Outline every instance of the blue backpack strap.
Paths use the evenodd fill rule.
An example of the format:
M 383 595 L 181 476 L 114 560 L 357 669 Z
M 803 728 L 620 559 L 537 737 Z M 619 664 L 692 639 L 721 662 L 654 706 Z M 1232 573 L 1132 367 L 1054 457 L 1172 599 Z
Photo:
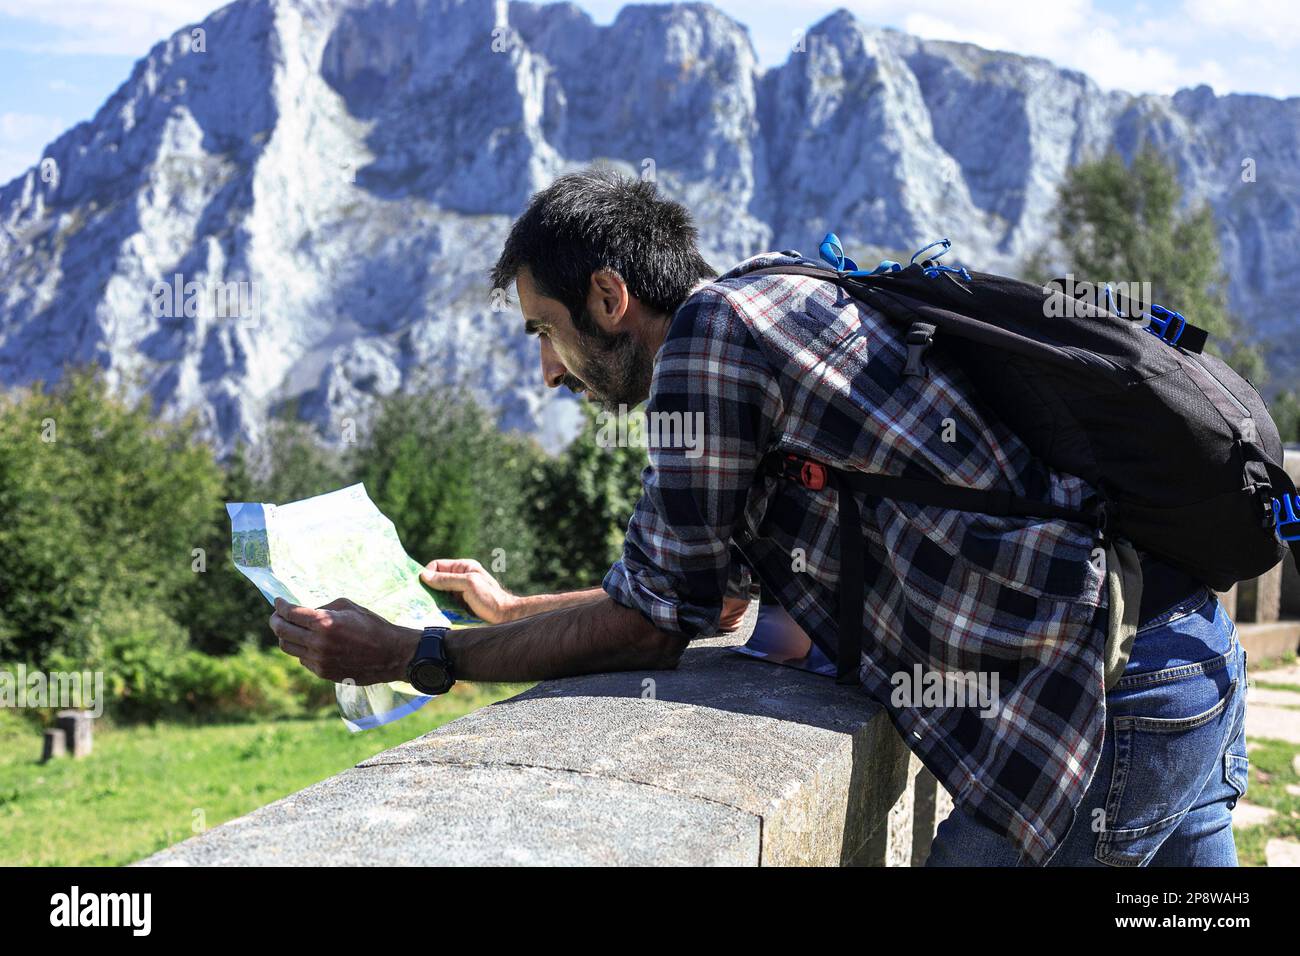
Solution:
M 892 260 L 882 260 L 874 270 L 867 271 L 859 268 L 855 261 L 844 255 L 841 241 L 835 233 L 829 232 L 825 237 L 819 247 L 821 258 L 829 264 L 839 273 L 848 277 L 855 278 L 880 275 L 885 273 L 902 271 L 902 265 Z
M 910 264 L 916 264 L 919 257 L 923 272 L 927 277 L 932 279 L 943 273 L 952 273 L 970 281 L 971 277 L 964 267 L 952 267 L 941 264 L 938 260 L 950 250 L 952 243 L 948 238 L 942 238 L 920 249 L 911 256 Z M 926 256 L 929 251 L 936 248 L 940 249 L 936 253 Z
M 832 232 L 828 232 L 819 247 L 819 252 L 823 260 L 829 264 L 838 272 L 858 272 L 858 266 L 853 260 L 845 257 L 841 242 L 836 234 Z
M 1270 483 L 1269 512 L 1266 516 L 1279 540 L 1289 548 L 1296 567 L 1300 571 L 1300 496 L 1290 475 L 1284 468 L 1267 460 L 1264 464 Z
M 1182 314 L 1153 303 L 1148 313 L 1149 324 L 1145 329 L 1168 344 L 1173 345 L 1188 351 L 1200 354 L 1208 340 L 1208 332 L 1188 322 Z
M 1300 496 L 1289 494 L 1283 492 L 1281 499 L 1273 498 L 1272 503 L 1275 530 L 1280 540 L 1290 543 L 1300 541 L 1300 518 L 1296 515 L 1300 507 Z

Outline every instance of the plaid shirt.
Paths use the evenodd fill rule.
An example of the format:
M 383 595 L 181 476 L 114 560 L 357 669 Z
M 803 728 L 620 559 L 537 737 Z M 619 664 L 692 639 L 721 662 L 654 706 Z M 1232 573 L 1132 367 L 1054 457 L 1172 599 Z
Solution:
M 926 378 L 904 378 L 903 336 L 881 316 L 827 282 L 806 276 L 745 276 L 754 268 L 809 261 L 789 251 L 756 256 L 693 294 L 676 313 L 657 359 L 646 415 L 652 424 L 678 414 L 704 424 L 702 447 L 656 445 L 653 426 L 642 495 L 628 527 L 622 556 L 602 585 L 616 602 L 638 609 L 660 628 L 694 638 L 715 632 L 736 546 L 762 582 L 827 655 L 835 659 L 838 556 L 836 495 L 761 474 L 758 463 L 770 450 L 792 451 L 839 468 L 945 480 L 974 487 L 1005 489 L 1067 507 L 1079 507 L 1092 490 L 1084 481 L 1048 469 L 1004 426 L 981 413 L 959 368 L 931 350 Z M 1104 723 L 1103 652 L 1106 619 L 1103 574 L 1088 561 L 1094 544 L 1090 529 L 1057 520 L 993 517 L 859 495 L 866 560 L 865 614 L 860 676 L 867 693 L 884 705 L 903 738 L 965 810 L 1014 841 L 1026 863 L 1045 864 L 1067 831 L 1100 757 Z M 997 682 L 996 706 L 986 709 L 896 692 L 906 678 L 972 673 Z

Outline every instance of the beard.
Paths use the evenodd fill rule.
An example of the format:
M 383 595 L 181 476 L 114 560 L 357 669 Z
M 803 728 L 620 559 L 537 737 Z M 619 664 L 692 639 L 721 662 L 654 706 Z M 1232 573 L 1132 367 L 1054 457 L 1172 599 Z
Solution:
M 653 374 L 653 358 L 639 341 L 629 333 L 607 333 L 597 325 L 586 309 L 574 323 L 584 354 L 584 367 L 578 370 L 580 377 L 573 382 L 566 379 L 564 384 L 574 390 L 575 383 L 582 387 L 606 410 L 616 411 L 619 406 L 635 407 L 648 397 Z

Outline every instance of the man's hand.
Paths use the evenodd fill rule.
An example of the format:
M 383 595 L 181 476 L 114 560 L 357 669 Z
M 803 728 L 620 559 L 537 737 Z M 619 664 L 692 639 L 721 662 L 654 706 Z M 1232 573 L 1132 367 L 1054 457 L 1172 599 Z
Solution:
M 337 682 L 352 681 L 361 686 L 405 679 L 406 668 L 413 657 L 421 636 L 419 631 L 394 625 L 372 612 L 347 599 L 338 599 L 317 609 L 293 605 L 282 598 L 277 600 L 269 623 L 283 651 L 298 658 L 315 675 Z
M 419 576 L 431 588 L 458 593 L 473 614 L 489 624 L 503 623 L 518 618 L 519 599 L 504 588 L 478 561 L 471 559 L 438 559 L 429 562 Z

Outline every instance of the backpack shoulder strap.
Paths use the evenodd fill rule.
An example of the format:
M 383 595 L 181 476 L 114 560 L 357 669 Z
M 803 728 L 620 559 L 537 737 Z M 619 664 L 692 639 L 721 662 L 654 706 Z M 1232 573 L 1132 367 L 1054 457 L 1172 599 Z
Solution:
M 838 507 L 840 576 L 837 653 L 837 681 L 842 684 L 858 684 L 865 583 L 865 563 L 860 514 L 855 493 L 998 516 L 1039 517 L 1075 521 L 1090 525 L 1104 536 L 1108 519 L 1105 499 L 1090 499 L 1084 509 L 1070 509 L 1002 491 L 978 489 L 941 482 L 836 469 L 793 453 L 771 452 L 763 460 L 763 472 L 800 484 L 814 492 L 832 486 L 838 493 Z

